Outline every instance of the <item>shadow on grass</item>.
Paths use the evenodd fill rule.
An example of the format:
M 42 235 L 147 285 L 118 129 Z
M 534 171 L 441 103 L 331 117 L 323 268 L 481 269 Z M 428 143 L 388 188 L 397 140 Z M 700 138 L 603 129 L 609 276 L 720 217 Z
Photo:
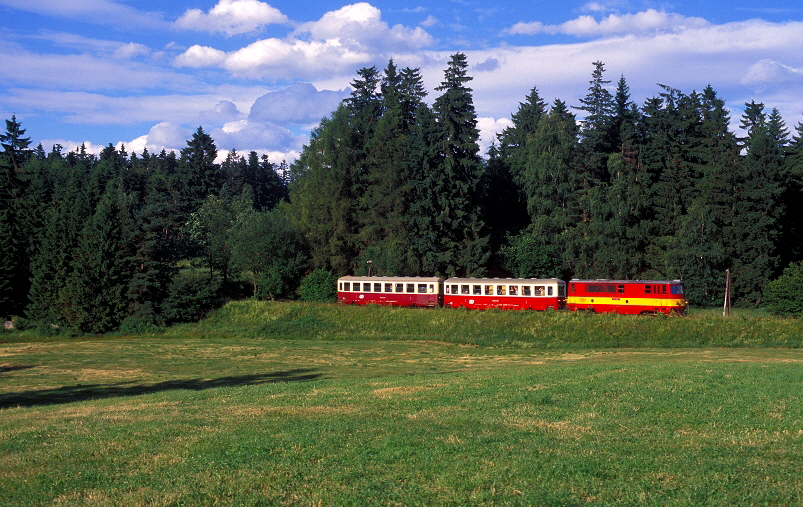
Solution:
M 281 382 L 300 382 L 314 380 L 320 378 L 321 374 L 312 369 L 294 369 L 263 374 L 232 376 L 209 379 L 194 379 L 172 380 L 151 384 L 138 384 L 134 382 L 67 386 L 52 389 L 4 394 L 0 394 L 0 409 L 12 407 L 26 407 L 55 404 L 59 404 L 114 397 L 133 396 L 181 389 L 197 391 L 225 387 L 234 387 Z

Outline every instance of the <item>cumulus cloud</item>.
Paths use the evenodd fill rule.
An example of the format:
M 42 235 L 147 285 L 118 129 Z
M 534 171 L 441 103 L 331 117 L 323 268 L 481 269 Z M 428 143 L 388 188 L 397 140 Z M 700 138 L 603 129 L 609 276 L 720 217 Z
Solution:
M 240 49 L 229 52 L 224 52 L 214 48 L 196 45 L 190 48 L 175 59 L 174 64 L 178 67 L 220 67 L 239 77 L 252 78 L 291 79 L 295 78 L 312 79 L 330 76 L 334 73 L 351 73 L 356 66 L 369 64 L 377 59 L 379 55 L 395 52 L 415 51 L 432 44 L 434 38 L 421 27 L 409 28 L 398 24 L 391 27 L 381 19 L 381 11 L 369 3 L 355 3 L 327 13 L 317 21 L 302 23 L 287 39 L 269 38 L 256 41 Z
M 645 34 L 676 33 L 691 29 L 709 26 L 708 22 L 702 18 L 696 17 L 687 17 L 677 14 L 651 9 L 633 14 L 611 14 L 599 21 L 592 16 L 585 15 L 558 25 L 547 25 L 537 21 L 531 22 L 518 22 L 502 33 L 512 35 L 561 34 L 583 37 L 608 36 L 630 34 Z
M 189 9 L 175 22 L 175 26 L 182 29 L 219 33 L 224 33 L 229 36 L 257 31 L 266 25 L 273 24 L 285 24 L 289 22 L 288 18 L 277 9 L 266 3 L 256 0 L 222 0 L 206 13 L 199 9 Z
M 249 120 L 282 124 L 308 125 L 315 124 L 336 109 L 340 102 L 350 94 L 347 90 L 340 91 L 318 90 L 310 83 L 298 83 L 286 89 L 266 94 L 255 100 L 249 115 Z
M 796 68 L 771 59 L 763 59 L 750 66 L 742 80 L 743 84 L 751 86 L 761 86 L 787 83 L 792 81 L 803 82 L 803 68 Z
M 288 151 L 292 149 L 301 149 L 301 141 L 287 128 L 275 124 L 263 122 L 255 122 L 248 120 L 239 120 L 225 124 L 220 128 L 213 129 L 210 133 L 219 149 L 227 151 L 234 149 L 240 152 L 257 151 Z
M 178 67 L 190 67 L 194 68 L 213 67 L 218 65 L 225 61 L 227 55 L 225 52 L 211 47 L 198 45 L 197 44 L 192 46 L 174 59 L 174 65 Z
M 226 100 L 222 100 L 215 105 L 213 109 L 204 110 L 199 113 L 199 119 L 202 124 L 219 124 L 238 119 L 242 116 L 236 105 L 230 101 Z

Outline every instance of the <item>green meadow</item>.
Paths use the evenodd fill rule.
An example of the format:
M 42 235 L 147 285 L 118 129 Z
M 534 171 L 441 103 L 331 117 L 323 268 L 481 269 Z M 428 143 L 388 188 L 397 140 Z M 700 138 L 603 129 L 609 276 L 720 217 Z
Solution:
M 247 301 L 231 303 L 198 324 L 173 327 L 159 334 L 68 337 L 41 337 L 20 332 L 0 334 L 0 506 L 247 506 L 270 505 L 334 506 L 531 505 L 537 506 L 606 505 L 801 505 L 803 495 L 803 322 L 747 311 L 724 319 L 715 311 L 693 311 L 687 318 L 633 317 L 548 313 L 409 309 Z

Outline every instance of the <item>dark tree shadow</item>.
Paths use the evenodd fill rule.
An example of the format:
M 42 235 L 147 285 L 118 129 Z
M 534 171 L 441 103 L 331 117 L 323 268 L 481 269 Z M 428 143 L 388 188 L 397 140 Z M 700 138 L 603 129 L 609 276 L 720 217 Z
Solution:
M 233 387 L 281 382 L 300 382 L 314 380 L 320 378 L 321 374 L 312 369 L 296 369 L 262 374 L 223 377 L 212 379 L 200 379 L 202 378 L 172 380 L 151 384 L 140 384 L 132 381 L 119 383 L 65 386 L 59 388 L 4 394 L 0 394 L 0 408 L 21 407 L 69 403 L 88 400 L 149 394 L 164 391 L 181 389 L 198 391 L 212 388 Z M 31 368 L 31 366 L 16 369 Z
M 22 365 L 14 366 L 4 365 L 0 365 L 0 374 L 16 371 L 34 368 L 36 366 L 32 365 Z

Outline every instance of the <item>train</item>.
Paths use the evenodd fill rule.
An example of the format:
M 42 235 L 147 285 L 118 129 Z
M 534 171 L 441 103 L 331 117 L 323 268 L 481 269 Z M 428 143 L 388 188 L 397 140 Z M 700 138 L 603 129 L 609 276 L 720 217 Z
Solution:
M 573 279 L 568 282 L 555 278 L 544 279 L 530 278 L 459 278 L 417 277 L 344 276 L 337 280 L 337 301 L 343 304 L 373 304 L 391 306 L 460 308 L 474 309 L 531 310 L 537 311 L 560 310 L 636 315 L 645 314 L 685 315 L 688 303 L 683 293 L 683 280 L 619 280 L 597 279 L 593 280 Z

